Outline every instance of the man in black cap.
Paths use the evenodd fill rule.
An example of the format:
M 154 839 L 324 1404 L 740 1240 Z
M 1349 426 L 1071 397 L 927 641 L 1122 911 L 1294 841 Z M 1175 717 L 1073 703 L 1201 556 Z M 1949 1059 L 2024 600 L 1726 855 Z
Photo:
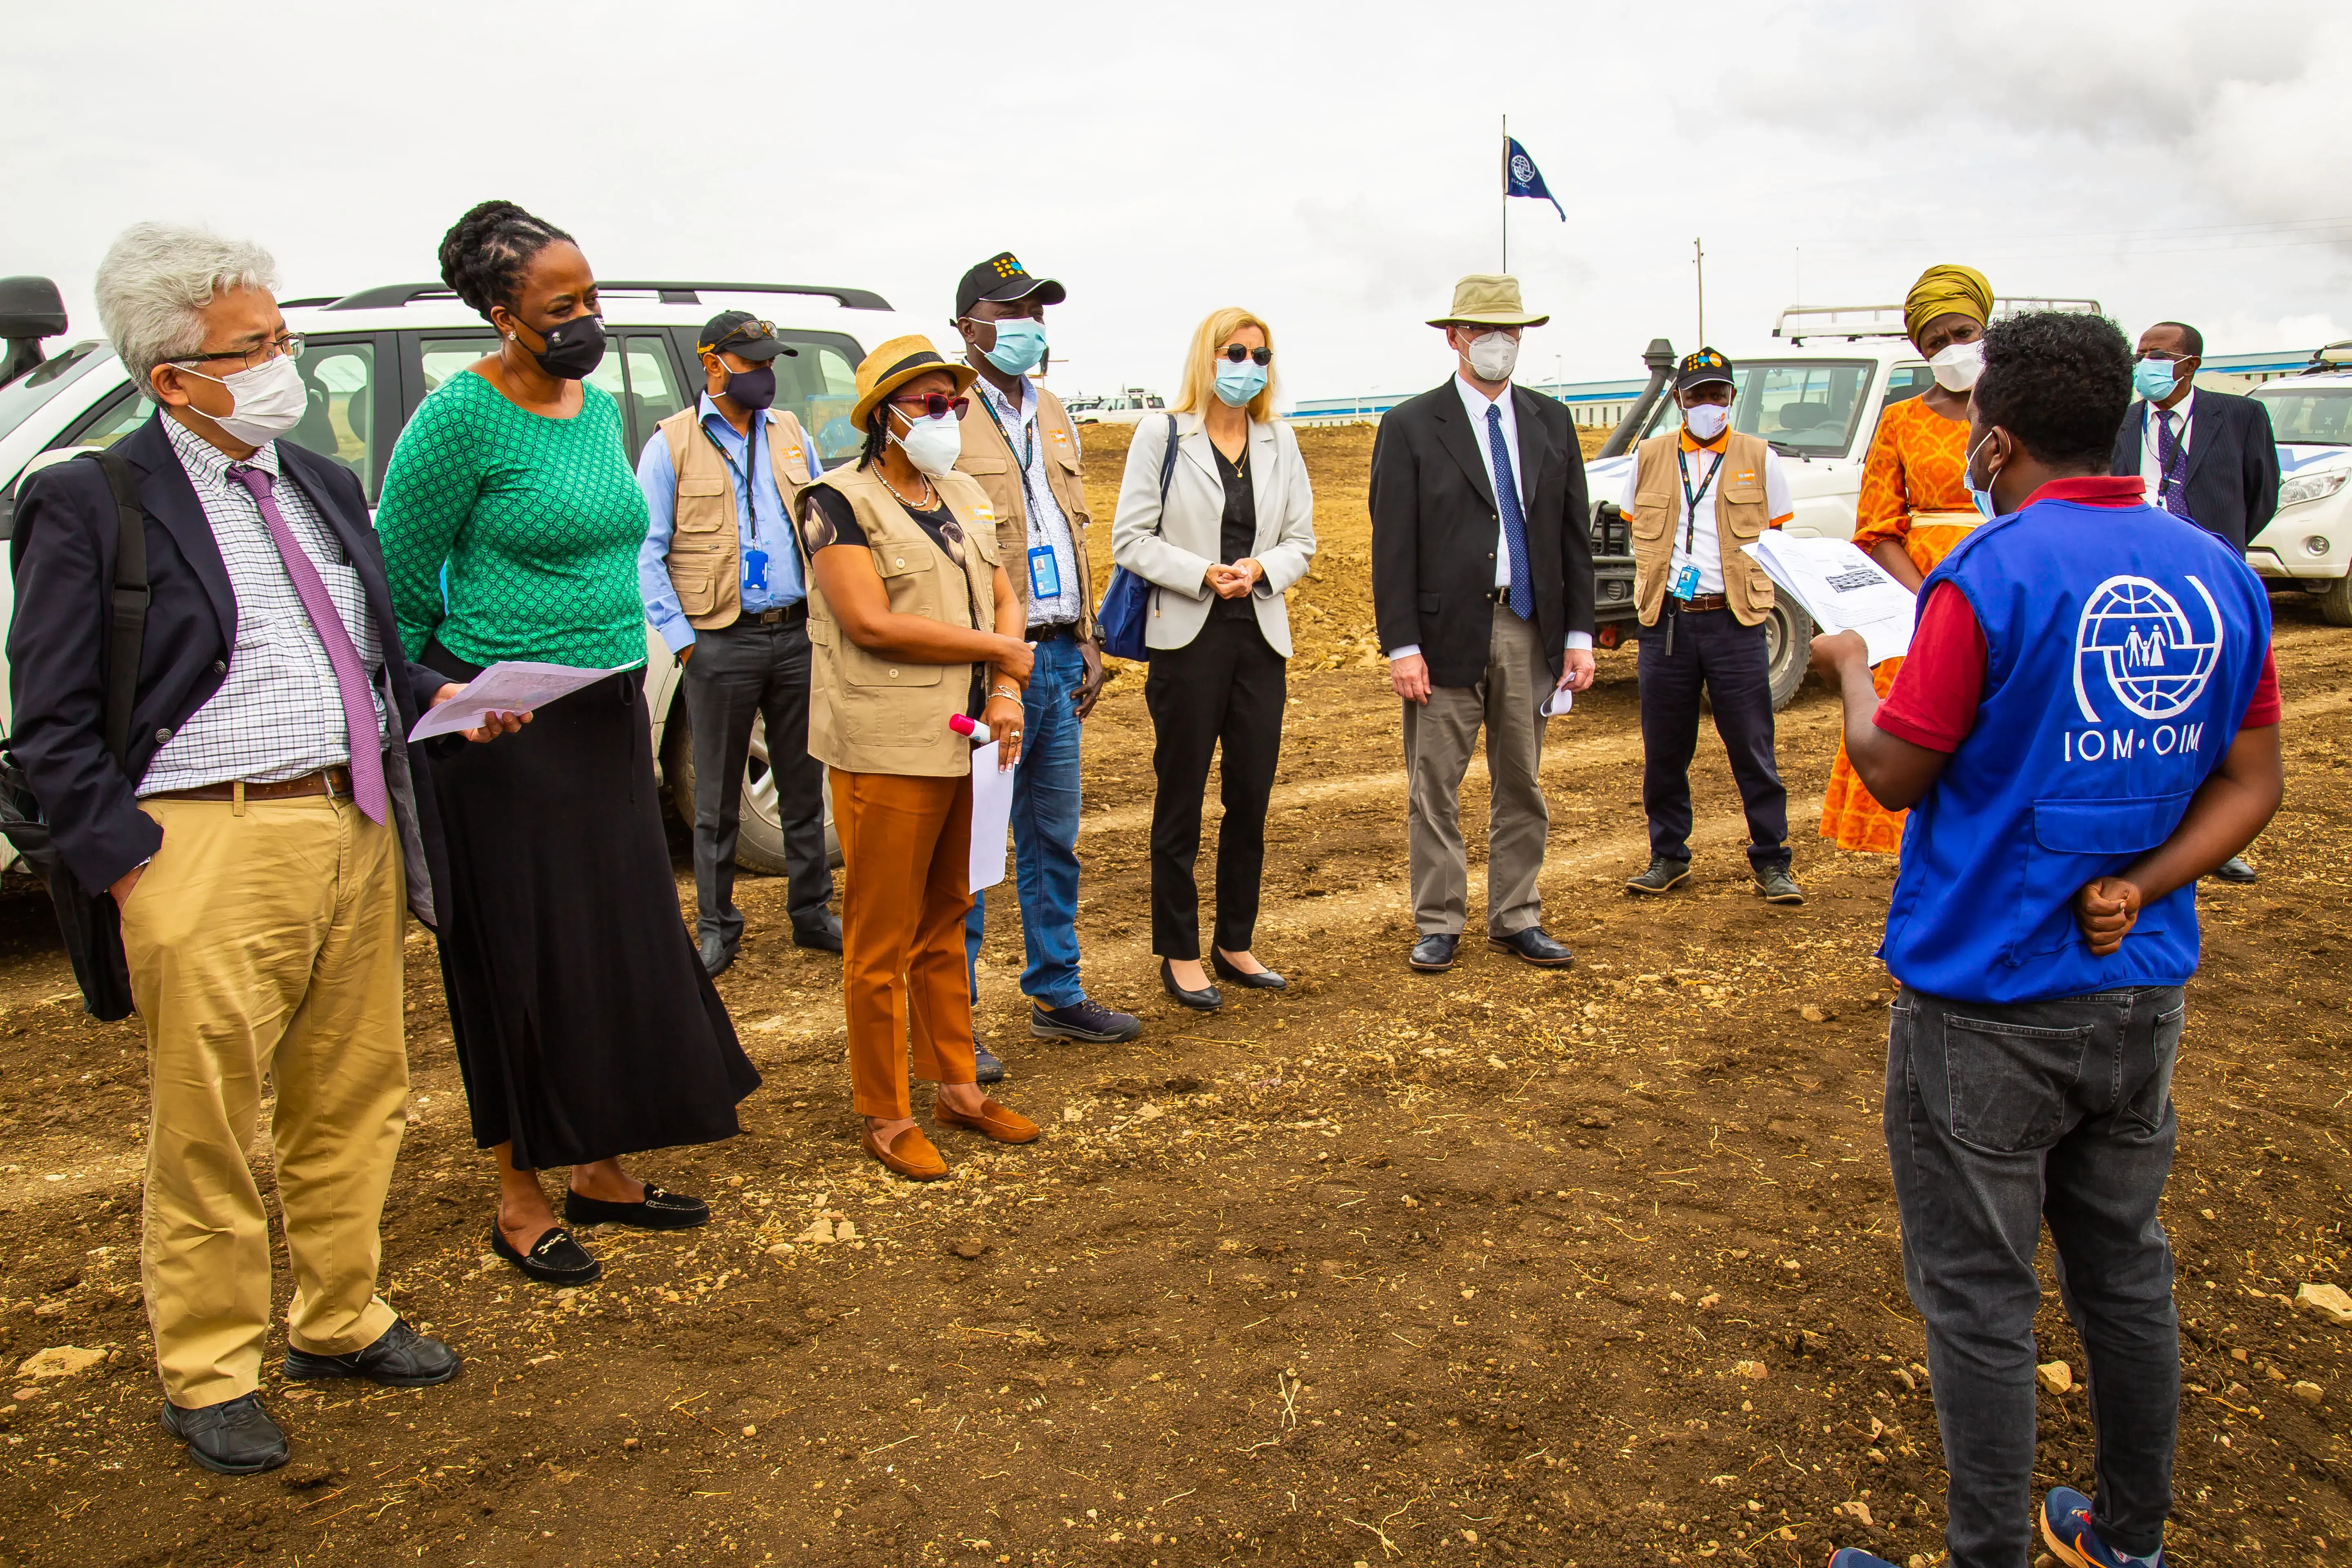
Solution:
M 732 898 L 745 771 L 754 720 L 764 715 L 768 757 L 790 876 L 788 906 L 796 945 L 839 953 L 841 925 L 827 907 L 834 889 L 824 845 L 821 768 L 806 752 L 810 666 L 803 573 L 792 518 L 792 500 L 823 468 L 813 444 L 792 411 L 775 408 L 777 359 L 798 353 L 775 339 L 771 323 L 732 310 L 710 319 L 698 338 L 707 387 L 698 405 L 661 421 L 641 454 L 637 473 L 651 521 L 638 563 L 648 620 L 680 660 L 694 769 L 694 844 L 700 955 L 713 976 L 731 965 L 745 922 Z
M 1032 1035 L 1110 1044 L 1139 1036 L 1140 1021 L 1087 998 L 1081 982 L 1075 916 L 1077 904 L 1080 731 L 1105 682 L 1084 531 L 1090 519 L 1081 480 L 1078 437 L 1056 396 L 1031 376 L 1045 361 L 1045 310 L 1066 297 L 1060 282 L 1032 276 L 1012 252 L 1003 252 L 970 268 L 958 285 L 954 326 L 963 339 L 966 362 L 978 371 L 976 407 L 961 422 L 963 448 L 956 468 L 973 477 L 987 493 L 997 521 L 1000 554 L 1024 606 L 1036 658 L 1025 699 L 1025 726 L 1012 815 L 1025 956 L 1022 990 L 1032 1000 Z M 967 951 L 976 1003 L 976 962 L 985 919 L 984 900 L 977 893 L 967 923 Z M 1002 1077 L 1003 1066 L 983 1045 L 978 1053 L 982 1082 Z
M 1618 503 L 1629 521 L 1636 563 L 1640 710 L 1645 756 L 1643 799 L 1653 855 L 1648 868 L 1625 884 L 1632 894 L 1665 894 L 1689 877 L 1692 801 L 1688 774 L 1696 747 L 1703 688 L 1744 805 L 1750 840 L 1747 852 L 1757 893 L 1769 903 L 1801 904 L 1804 895 L 1790 875 L 1786 790 L 1778 775 L 1765 620 L 1774 605 L 1774 589 L 1763 569 L 1740 548 L 1792 516 L 1790 494 L 1776 452 L 1762 437 L 1730 428 L 1737 389 L 1734 365 L 1717 351 L 1704 347 L 1680 362 L 1674 390 L 1683 424 L 1642 443 Z

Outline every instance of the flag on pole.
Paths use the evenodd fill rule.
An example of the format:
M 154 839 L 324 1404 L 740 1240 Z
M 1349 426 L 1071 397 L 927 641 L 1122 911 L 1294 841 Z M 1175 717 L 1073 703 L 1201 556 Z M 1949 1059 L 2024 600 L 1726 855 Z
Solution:
M 1517 140 L 1507 137 L 1506 162 L 1506 196 L 1541 198 L 1551 202 L 1562 221 L 1566 222 L 1564 210 L 1548 189 L 1541 174 Z

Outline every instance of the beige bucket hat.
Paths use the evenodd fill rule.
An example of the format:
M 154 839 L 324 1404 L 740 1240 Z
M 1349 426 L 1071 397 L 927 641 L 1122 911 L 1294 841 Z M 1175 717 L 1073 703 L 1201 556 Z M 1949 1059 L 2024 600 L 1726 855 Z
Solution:
M 1455 286 L 1451 311 L 1428 322 L 1433 327 L 1469 324 L 1495 326 L 1541 326 L 1549 321 L 1549 316 L 1526 313 L 1517 277 L 1507 275 L 1471 275 L 1462 278 Z

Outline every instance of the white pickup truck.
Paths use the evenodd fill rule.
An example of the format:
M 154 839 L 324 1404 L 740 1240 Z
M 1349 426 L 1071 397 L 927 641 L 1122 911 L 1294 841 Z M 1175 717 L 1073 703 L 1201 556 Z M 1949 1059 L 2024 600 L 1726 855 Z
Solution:
M 2272 521 L 2248 543 L 2248 563 L 2265 579 L 2317 595 L 2322 616 L 2330 626 L 2352 626 L 2352 340 L 2321 348 L 2305 372 L 2266 381 L 2250 391 L 2269 413 L 2282 472 L 2277 510 Z

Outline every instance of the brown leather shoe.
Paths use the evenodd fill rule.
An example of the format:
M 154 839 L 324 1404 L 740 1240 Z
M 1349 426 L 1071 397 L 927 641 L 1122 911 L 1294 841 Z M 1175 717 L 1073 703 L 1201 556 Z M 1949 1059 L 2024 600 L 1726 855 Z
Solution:
M 987 1098 L 979 1114 L 971 1117 L 957 1111 L 942 1100 L 934 1103 L 934 1121 L 942 1126 L 974 1130 L 997 1142 L 1018 1144 L 1033 1142 L 1041 1135 L 1041 1128 L 1029 1119 Z
M 905 1129 L 887 1147 L 880 1142 L 873 1131 L 868 1130 L 862 1140 L 866 1151 L 890 1170 L 915 1181 L 932 1181 L 944 1178 L 950 1173 L 944 1160 L 919 1127 Z

